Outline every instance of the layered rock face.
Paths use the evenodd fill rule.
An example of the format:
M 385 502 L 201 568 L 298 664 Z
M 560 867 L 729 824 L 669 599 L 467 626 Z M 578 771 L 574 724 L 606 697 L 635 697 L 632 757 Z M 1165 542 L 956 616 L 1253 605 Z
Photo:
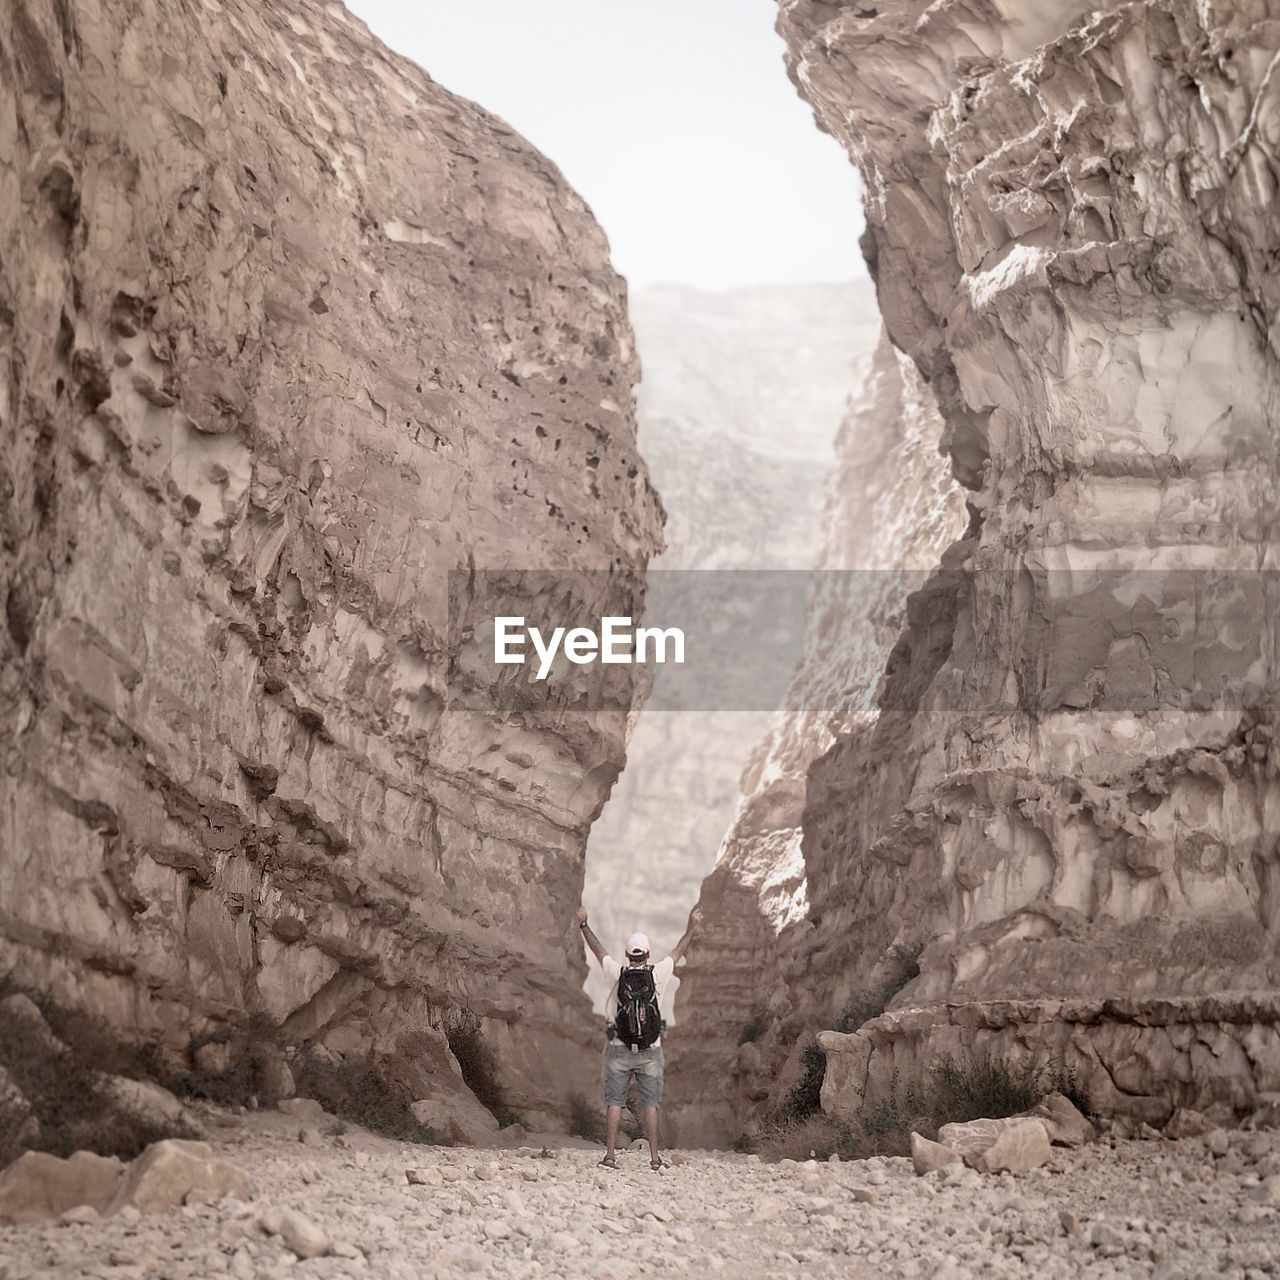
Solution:
M 441 1032 L 461 1019 L 495 1051 L 507 1102 L 533 1121 L 551 1123 L 575 1082 L 590 1086 L 592 1029 L 572 911 L 579 898 L 586 834 L 623 762 L 630 706 L 586 713 L 552 682 L 536 687 L 520 713 L 448 708 L 449 574 L 472 615 L 484 616 L 467 574 L 486 567 L 585 570 L 573 590 L 604 612 L 632 612 L 646 560 L 660 545 L 661 510 L 634 446 L 634 346 L 602 233 L 554 168 L 500 122 L 381 47 L 340 5 L 228 3 L 201 10 L 148 0 L 7 1 L 0 10 L 0 425 L 0 587 L 7 623 L 0 631 L 0 970 L 161 1048 L 169 1068 L 189 1067 L 194 1046 L 221 1065 L 308 1044 L 330 1055 L 381 1061 L 412 1097 L 429 1097 L 454 1066 Z
M 823 483 L 833 463 L 835 439 L 847 401 L 865 380 L 880 326 L 870 280 L 838 284 L 755 286 L 717 293 L 668 285 L 644 290 L 629 301 L 643 371 L 638 400 L 639 442 L 667 509 L 666 551 L 650 565 L 650 584 L 655 571 L 808 570 L 822 546 Z M 677 940 L 739 801 L 739 778 L 752 745 L 768 727 L 772 713 L 755 705 L 694 711 L 665 710 L 651 702 L 640 716 L 628 749 L 628 764 L 590 836 L 585 893 L 596 931 L 609 948 L 618 948 L 634 929 L 645 929 L 660 954 Z M 594 965 L 587 989 L 602 1008 L 608 985 Z M 751 576 L 742 573 L 743 591 L 751 588 Z
M 833 984 L 845 980 L 840 968 L 814 952 L 815 924 L 802 842 L 807 770 L 842 735 L 866 736 L 874 725 L 876 691 L 888 656 L 902 628 L 907 601 L 965 526 L 964 502 L 937 449 L 943 427 L 931 397 L 912 365 L 882 336 L 836 437 L 836 460 L 825 482 L 824 538 L 811 578 L 803 655 L 782 708 L 750 755 L 737 808 L 699 900 L 708 922 L 687 966 L 691 977 L 678 1004 L 680 1028 L 671 1038 L 672 1123 L 681 1141 L 694 1145 L 728 1145 L 757 1117 L 774 1109 L 795 1083 L 805 1034 L 823 1026 Z
M 783 0 L 780 17 L 798 87 L 861 166 L 867 186 L 868 250 L 889 335 L 925 375 L 945 418 L 944 447 L 977 515 L 969 534 L 914 603 L 885 677 L 874 734 L 843 736 L 810 772 L 804 824 L 813 964 L 825 974 L 830 1019 L 891 943 L 922 950 L 919 975 L 884 1016 L 854 1035 L 827 1035 L 826 1106 L 847 1114 L 922 1082 L 940 1056 L 1065 1067 L 1098 1108 L 1160 1121 L 1177 1105 L 1242 1107 L 1280 1082 L 1277 861 L 1280 819 L 1274 523 L 1280 395 L 1280 225 L 1274 217 L 1280 146 L 1280 6 L 1260 0 L 1115 4 L 879 3 L 874 6 Z

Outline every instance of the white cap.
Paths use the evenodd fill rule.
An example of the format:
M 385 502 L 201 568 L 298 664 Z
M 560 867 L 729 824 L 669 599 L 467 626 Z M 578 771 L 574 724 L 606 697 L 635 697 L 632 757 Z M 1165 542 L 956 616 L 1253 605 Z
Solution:
M 628 939 L 625 947 L 626 953 L 629 957 L 636 954 L 649 954 L 650 944 L 647 935 L 641 932 L 635 932 Z

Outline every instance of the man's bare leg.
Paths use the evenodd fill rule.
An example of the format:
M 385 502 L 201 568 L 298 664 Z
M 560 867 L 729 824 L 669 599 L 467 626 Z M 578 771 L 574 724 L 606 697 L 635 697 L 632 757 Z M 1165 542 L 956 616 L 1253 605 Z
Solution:
M 644 1127 L 651 1154 L 651 1163 L 660 1161 L 659 1150 L 659 1110 L 657 1106 L 643 1107 L 642 1114 Z
M 615 1151 L 620 1126 L 622 1107 L 609 1105 L 607 1109 L 607 1118 L 606 1131 L 607 1148 L 606 1159 L 614 1159 Z

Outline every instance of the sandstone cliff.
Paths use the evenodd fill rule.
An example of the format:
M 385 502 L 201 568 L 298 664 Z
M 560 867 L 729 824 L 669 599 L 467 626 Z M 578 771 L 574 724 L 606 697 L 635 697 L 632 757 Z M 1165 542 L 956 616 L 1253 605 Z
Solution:
M 838 1018 L 890 943 L 922 950 L 919 978 L 899 994 L 893 1011 L 853 1035 L 825 1034 L 827 1108 L 848 1115 L 923 1081 L 941 1056 L 1064 1066 L 1099 1109 L 1160 1121 L 1177 1105 L 1242 1107 L 1280 1085 L 1278 860 L 1280 747 L 1275 738 L 1277 410 L 1280 405 L 1280 224 L 1273 215 L 1280 172 L 1280 8 L 1273 0 L 1007 5 L 994 0 L 880 0 L 874 5 L 782 0 L 780 20 L 797 85 L 861 167 L 867 190 L 867 250 L 889 336 L 921 369 L 945 417 L 944 447 L 977 515 L 968 535 L 913 604 L 883 684 L 874 732 L 843 736 L 810 772 L 804 821 L 813 1013 Z
M 544 684 L 521 715 L 447 707 L 449 573 L 498 567 L 593 570 L 576 589 L 609 612 L 632 611 L 647 558 L 660 547 L 661 510 L 634 447 L 634 345 L 602 232 L 553 166 L 498 121 L 383 48 L 337 4 L 5 0 L 0 7 L 0 502 L 0 598 L 0 970 L 161 1049 L 169 1069 L 187 1068 L 200 1045 L 209 1063 L 247 1061 L 285 1088 L 278 1053 L 302 1045 L 385 1065 L 418 1098 L 457 1074 L 441 1032 L 476 1024 L 497 1058 L 507 1103 L 535 1121 L 552 1121 L 572 1087 L 592 1087 L 592 1030 L 572 912 L 579 898 L 586 834 L 623 762 L 629 708 L 585 714 Z

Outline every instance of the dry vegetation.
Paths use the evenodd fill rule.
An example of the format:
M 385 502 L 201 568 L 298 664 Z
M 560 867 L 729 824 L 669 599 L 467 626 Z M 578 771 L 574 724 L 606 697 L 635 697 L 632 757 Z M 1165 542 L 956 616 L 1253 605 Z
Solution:
M 769 1160 L 824 1158 L 836 1153 L 843 1159 L 861 1159 L 879 1155 L 905 1155 L 910 1153 L 910 1136 L 913 1131 L 933 1140 L 942 1124 L 1019 1114 L 1031 1108 L 1050 1091 L 1064 1092 L 1083 1114 L 1089 1108 L 1070 1077 L 1057 1072 L 1023 1072 L 999 1063 L 979 1063 L 965 1059 L 941 1061 L 931 1072 L 925 1088 L 894 1089 L 896 1101 L 870 1109 L 856 1124 L 848 1124 L 821 1113 L 816 1104 L 804 1111 L 783 1109 L 752 1134 L 740 1140 L 737 1149 L 757 1152 Z M 803 1089 L 793 1090 L 788 1101 L 806 1103 L 814 1086 L 810 1079 Z
M 7 977 L 0 981 L 0 998 L 25 994 L 41 1015 L 7 1017 L 0 1041 L 0 1064 L 26 1103 L 10 1094 L 0 1098 L 0 1167 L 5 1167 L 26 1150 L 44 1151 L 63 1158 L 81 1149 L 130 1160 L 150 1143 L 166 1138 L 195 1136 L 194 1131 L 179 1123 L 156 1121 L 125 1108 L 114 1098 L 110 1084 L 111 1075 L 146 1076 L 144 1056 L 131 1051 L 98 1022 L 59 1009 L 48 1000 L 20 989 Z

